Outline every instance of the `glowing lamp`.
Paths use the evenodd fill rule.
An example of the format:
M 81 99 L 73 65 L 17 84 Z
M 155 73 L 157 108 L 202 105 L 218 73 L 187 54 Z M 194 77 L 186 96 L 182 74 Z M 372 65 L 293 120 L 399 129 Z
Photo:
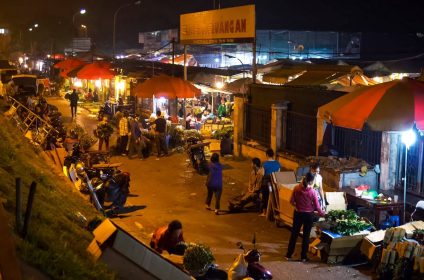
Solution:
M 80 15 L 81 13 L 82 15 L 86 13 L 86 10 L 85 9 L 81 9 L 80 11 Z
M 221 89 L 225 86 L 224 85 L 222 82 L 216 82 L 215 84 L 216 88 Z
M 125 81 L 120 81 L 118 84 L 118 89 L 122 91 L 125 89 Z
M 404 193 L 403 202 L 404 206 L 403 213 L 403 219 L 405 222 L 406 214 L 406 200 L 407 180 L 407 171 L 408 153 L 408 148 L 414 144 L 416 140 L 416 136 L 415 132 L 411 129 L 406 131 L 402 132 L 401 137 L 401 141 L 404 143 L 405 147 L 405 159 L 404 176 L 405 176 L 403 181 L 404 185 Z
M 416 133 L 411 129 L 403 132 L 402 132 L 401 136 L 402 144 L 403 142 L 408 150 L 409 148 L 409 147 L 415 143 L 416 139 Z
M 95 86 L 98 88 L 102 87 L 101 86 L 101 79 L 99 79 L 95 81 Z
M 24 61 L 25 60 L 21 57 L 19 57 L 18 60 L 21 65 Z
M 79 88 L 82 87 L 82 81 L 81 80 L 77 80 L 76 82 L 75 80 L 74 86 Z

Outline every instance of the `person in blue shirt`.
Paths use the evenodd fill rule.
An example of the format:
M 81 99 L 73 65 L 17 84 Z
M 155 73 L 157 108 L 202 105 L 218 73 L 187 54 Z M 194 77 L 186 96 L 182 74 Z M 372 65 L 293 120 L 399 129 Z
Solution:
M 210 160 L 211 162 L 209 166 L 209 171 L 208 176 L 206 182 L 207 192 L 207 196 L 205 204 L 206 209 L 210 210 L 210 206 L 213 194 L 215 194 L 215 214 L 218 215 L 220 207 L 220 199 L 222 192 L 222 184 L 223 186 L 222 177 L 222 166 L 219 161 L 219 156 L 217 153 L 213 153 Z
M 271 182 L 271 174 L 274 172 L 279 172 L 281 168 L 281 167 L 280 163 L 276 160 L 274 158 L 274 151 L 271 149 L 267 149 L 266 153 L 267 159 L 263 164 L 264 174 L 262 181 L 261 192 L 262 197 L 261 204 L 261 212 L 260 216 L 266 216 L 266 212 L 268 203 L 269 193 L 269 185 Z

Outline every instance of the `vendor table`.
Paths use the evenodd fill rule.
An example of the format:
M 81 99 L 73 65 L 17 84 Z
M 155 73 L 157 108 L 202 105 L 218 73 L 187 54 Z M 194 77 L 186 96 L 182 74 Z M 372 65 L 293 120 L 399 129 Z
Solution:
M 380 225 L 380 213 L 384 211 L 392 211 L 399 215 L 402 224 L 404 223 L 403 218 L 403 203 L 402 199 L 397 202 L 381 202 L 383 201 L 365 199 L 355 195 L 355 190 L 350 188 L 343 188 L 343 191 L 345 191 L 347 196 L 348 202 L 371 209 L 374 213 L 374 222 L 377 227 Z

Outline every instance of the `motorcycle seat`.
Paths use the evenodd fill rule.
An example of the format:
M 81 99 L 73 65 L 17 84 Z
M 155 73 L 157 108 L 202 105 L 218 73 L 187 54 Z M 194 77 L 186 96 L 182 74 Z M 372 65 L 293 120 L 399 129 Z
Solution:
M 94 164 L 93 163 L 92 168 L 100 169 L 115 168 L 122 166 L 121 165 L 123 164 L 121 163 L 102 163 L 100 164 Z

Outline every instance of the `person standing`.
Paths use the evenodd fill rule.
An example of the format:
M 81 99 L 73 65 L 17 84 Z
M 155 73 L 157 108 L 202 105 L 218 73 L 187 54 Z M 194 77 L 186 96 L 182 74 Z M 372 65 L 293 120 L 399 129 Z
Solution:
M 119 124 L 119 144 L 120 148 L 119 149 L 122 155 L 125 156 L 127 155 L 126 149 L 128 142 L 129 134 L 128 119 L 129 113 L 126 111 L 125 111 L 122 118 L 120 119 Z
M 218 108 L 217 113 L 219 118 L 227 117 L 226 116 L 226 110 L 225 99 L 221 99 L 221 102 Z
M 323 188 L 323 181 L 322 176 L 318 173 L 320 173 L 320 168 L 319 163 L 314 163 L 310 165 L 310 171 L 314 176 L 315 174 L 313 188 L 316 193 L 318 200 L 319 203 L 322 210 L 325 211 L 326 207 L 325 198 Z
M 313 190 L 314 176 L 312 173 L 308 172 L 305 176 L 300 184 L 295 187 L 291 196 L 290 203 L 294 206 L 293 225 L 289 242 L 288 249 L 286 256 L 286 260 L 290 261 L 293 253 L 294 253 L 296 241 L 302 227 L 303 225 L 303 236 L 301 254 L 301 261 L 304 262 L 308 261 L 307 255 L 309 244 L 309 239 L 314 220 L 314 211 L 318 211 L 320 216 L 325 216 L 325 215 L 320 206 L 315 191 Z
M 135 153 L 141 159 L 143 159 L 142 150 L 143 149 L 145 144 L 143 141 L 143 137 L 141 132 L 140 125 L 137 119 L 138 118 L 130 118 L 129 122 L 130 126 L 129 146 L 128 153 L 128 157 L 130 160 Z
M 219 156 L 217 153 L 213 153 L 210 160 L 209 171 L 206 182 L 207 192 L 207 196 L 205 204 L 206 209 L 210 210 L 210 206 L 213 193 L 215 196 L 215 214 L 219 216 L 220 204 L 220 199 L 222 192 L 222 166 L 219 161 Z
M 75 118 L 77 114 L 77 108 L 79 97 L 77 92 L 76 89 L 73 89 L 73 91 L 69 96 L 71 111 L 71 115 L 73 120 Z
M 267 160 L 263 163 L 264 175 L 262 180 L 261 191 L 262 198 L 261 205 L 261 212 L 260 216 L 266 216 L 266 212 L 268 204 L 269 194 L 269 185 L 271 182 L 271 174 L 274 172 L 279 172 L 281 168 L 281 167 L 280 163 L 276 160 L 274 158 L 274 152 L 271 148 L 266 151 Z
M 154 122 L 155 126 L 155 136 L 156 140 L 157 154 L 158 158 L 164 155 L 168 155 L 168 152 L 166 142 L 166 133 L 167 123 L 165 119 L 161 114 L 161 111 L 157 111 L 157 118 Z
M 109 150 L 109 141 L 110 137 L 113 133 L 113 128 L 108 122 L 108 118 L 103 116 L 103 120 L 98 124 L 96 129 L 95 131 L 95 135 L 99 140 L 99 146 L 98 150 L 101 151 L 102 149 L 103 143 L 105 143 L 107 153 Z

